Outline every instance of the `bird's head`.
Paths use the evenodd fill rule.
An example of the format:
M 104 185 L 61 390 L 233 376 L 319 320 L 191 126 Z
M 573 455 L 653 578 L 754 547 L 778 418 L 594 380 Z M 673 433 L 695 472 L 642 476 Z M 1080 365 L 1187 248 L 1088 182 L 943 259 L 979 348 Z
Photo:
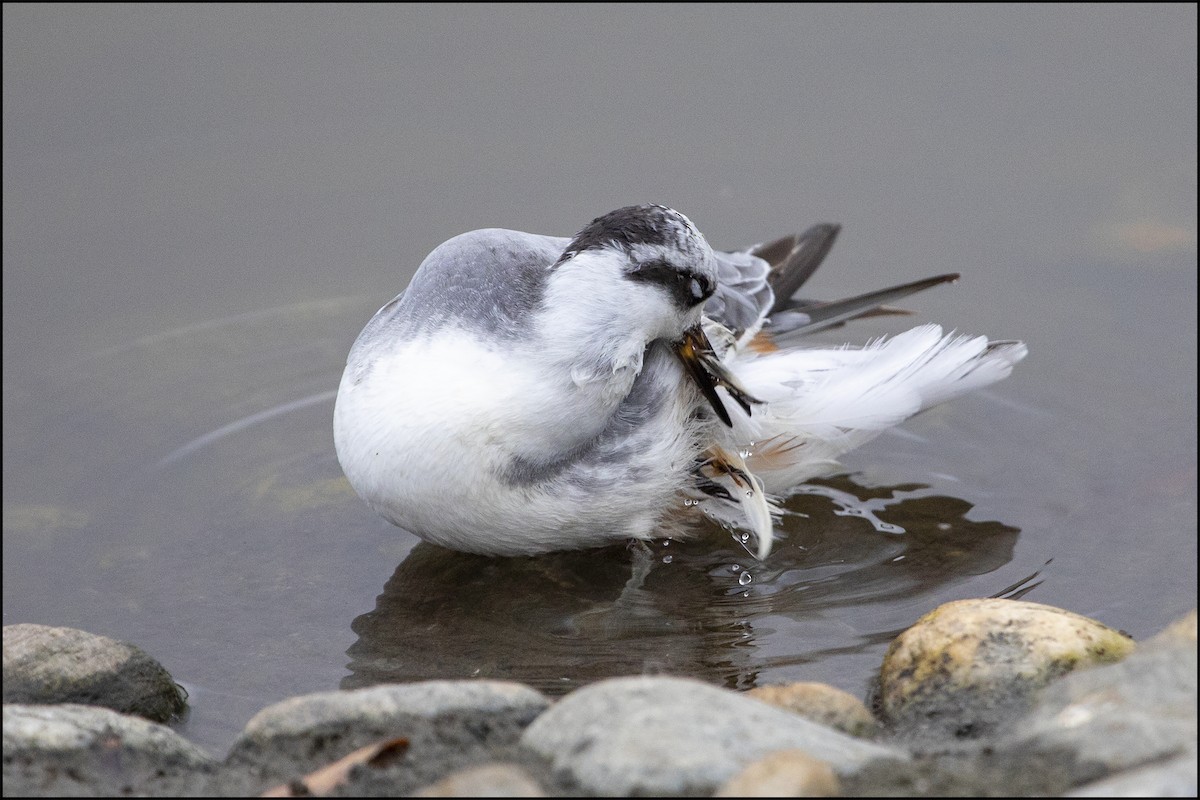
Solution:
M 638 371 L 644 349 L 653 341 L 668 341 L 719 417 L 728 425 L 731 420 L 714 388 L 723 385 L 746 410 L 753 401 L 724 368 L 701 328 L 702 307 L 717 289 L 717 262 L 706 239 L 686 216 L 666 206 L 648 204 L 621 208 L 596 218 L 572 239 L 551 269 L 550 291 L 560 295 L 556 308 L 570 309 L 581 327 L 600 329 L 604 352 L 600 360 L 617 368 L 632 367 Z

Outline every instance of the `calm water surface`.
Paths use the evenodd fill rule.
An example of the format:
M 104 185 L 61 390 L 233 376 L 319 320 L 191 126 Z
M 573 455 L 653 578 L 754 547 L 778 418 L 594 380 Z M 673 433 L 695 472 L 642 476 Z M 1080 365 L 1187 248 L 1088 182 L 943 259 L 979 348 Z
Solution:
M 4 621 L 73 626 L 136 642 L 162 661 L 192 694 L 182 733 L 221 753 L 255 710 L 295 693 L 426 678 L 503 677 L 557 694 L 608 675 L 667 672 L 738 688 L 790 680 L 826 680 L 862 697 L 891 636 L 943 601 L 1002 594 L 1058 605 L 1145 637 L 1194 605 L 1196 596 L 1196 9 L 656 9 L 641 11 L 494 8 L 468 14 L 437 9 L 4 9 Z M 911 299 L 917 317 L 866 320 L 816 340 L 859 343 L 925 321 L 1029 343 L 1031 354 L 1007 381 L 916 418 L 845 458 L 845 473 L 805 487 L 789 500 L 777 550 L 761 564 L 718 527 L 693 540 L 519 559 L 486 559 L 437 549 L 375 517 L 346 485 L 332 450 L 331 405 L 347 349 L 371 313 L 401 289 L 430 248 L 464 229 L 497 225 L 568 235 L 602 211 L 641 201 L 669 202 L 691 216 L 716 246 L 738 247 L 825 220 L 847 225 L 811 290 L 830 298 L 942 272 L 962 271 L 963 281 Z

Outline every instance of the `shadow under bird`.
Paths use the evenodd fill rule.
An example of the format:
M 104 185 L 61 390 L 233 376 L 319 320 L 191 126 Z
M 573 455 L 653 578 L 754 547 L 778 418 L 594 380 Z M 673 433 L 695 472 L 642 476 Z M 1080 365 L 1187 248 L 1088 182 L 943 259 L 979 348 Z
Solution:
M 798 235 L 732 252 L 715 251 L 687 217 L 662 205 L 619 208 L 594 220 L 571 239 L 492 228 L 461 234 L 438 246 L 420 266 L 407 289 L 377 312 L 353 344 L 340 385 L 334 415 L 335 446 L 341 466 L 356 492 L 389 521 L 435 544 L 487 555 L 521 555 L 600 546 L 622 540 L 685 536 L 698 514 L 753 534 L 760 559 L 771 551 L 777 499 L 805 481 L 836 469 L 836 458 L 926 408 L 1005 378 L 1027 352 L 1023 343 L 944 333 L 938 325 L 924 325 L 860 348 L 807 348 L 800 344 L 803 335 L 871 313 L 897 313 L 887 304 L 959 276 L 942 275 L 834 302 L 805 301 L 796 295 L 832 246 L 839 226 L 817 225 Z

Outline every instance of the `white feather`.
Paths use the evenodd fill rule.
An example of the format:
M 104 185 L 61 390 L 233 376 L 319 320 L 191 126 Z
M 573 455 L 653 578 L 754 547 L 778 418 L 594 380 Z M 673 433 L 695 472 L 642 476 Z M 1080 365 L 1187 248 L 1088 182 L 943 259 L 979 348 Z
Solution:
M 748 416 L 734 406 L 732 433 L 738 449 L 747 453 L 748 467 L 763 480 L 768 493 L 781 493 L 836 466 L 836 458 L 919 412 L 964 393 L 1003 379 L 1026 354 L 1025 346 L 1016 342 L 990 346 L 986 338 L 944 334 L 938 325 L 922 325 L 894 337 L 875 341 L 860 349 L 792 349 L 761 354 L 745 351 L 732 358 L 728 365 L 752 394 L 765 402 Z

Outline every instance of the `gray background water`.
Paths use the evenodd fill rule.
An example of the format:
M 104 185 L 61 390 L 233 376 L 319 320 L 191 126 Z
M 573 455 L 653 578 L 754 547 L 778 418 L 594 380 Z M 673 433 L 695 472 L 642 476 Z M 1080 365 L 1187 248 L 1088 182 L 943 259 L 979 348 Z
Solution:
M 954 7 L 109 7 L 4 5 L 4 621 L 74 626 L 136 642 L 162 660 L 193 696 L 183 733 L 220 752 L 255 709 L 294 693 L 421 677 L 505 676 L 558 692 L 608 674 L 666 670 L 733 686 L 813 678 L 863 694 L 890 636 L 942 601 L 1016 590 L 1145 637 L 1196 603 L 1196 6 Z M 625 549 L 500 562 L 445 553 L 377 519 L 344 484 L 331 448 L 331 399 L 348 346 L 371 313 L 401 289 L 429 249 L 462 230 L 495 225 L 568 236 L 604 210 L 650 200 L 683 209 L 717 246 L 737 247 L 827 220 L 846 226 L 812 293 L 830 298 L 953 270 L 964 280 L 911 299 L 918 320 L 1029 343 L 1031 354 L 1007 382 L 918 418 L 846 459 L 848 475 L 793 498 L 779 551 L 761 566 L 719 531 L 688 545 L 659 545 L 641 588 L 622 591 L 634 565 Z M 860 342 L 913 322 L 871 319 L 821 339 Z

